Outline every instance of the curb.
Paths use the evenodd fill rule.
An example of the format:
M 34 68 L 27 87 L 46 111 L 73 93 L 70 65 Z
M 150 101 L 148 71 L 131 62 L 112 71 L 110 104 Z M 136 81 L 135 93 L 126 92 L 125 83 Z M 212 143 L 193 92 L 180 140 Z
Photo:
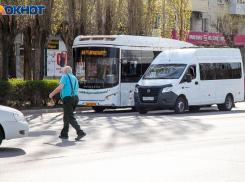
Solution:
M 37 114 L 48 113 L 52 113 L 63 112 L 63 108 L 57 108 L 55 109 L 48 109 L 32 110 L 23 110 L 19 112 L 21 112 L 25 115 L 26 114 Z M 91 111 L 89 110 L 93 111 L 94 110 L 90 107 L 77 107 L 75 110 L 75 112 L 82 111 Z
M 29 114 L 35 114 L 50 113 L 54 113 L 63 112 L 63 108 L 57 108 L 55 109 L 47 109 L 31 110 L 20 110 L 20 113 L 21 111 L 24 115 Z M 90 111 L 95 111 L 91 108 L 93 107 L 76 107 L 75 112 Z M 244 101 L 240 101 L 236 103 L 241 103 L 245 104 L 245 99 Z

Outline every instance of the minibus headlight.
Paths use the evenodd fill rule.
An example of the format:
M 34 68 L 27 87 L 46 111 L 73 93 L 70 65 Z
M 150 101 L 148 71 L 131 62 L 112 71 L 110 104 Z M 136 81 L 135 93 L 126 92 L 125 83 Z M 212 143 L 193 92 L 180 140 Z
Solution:
M 25 122 L 26 121 L 24 116 L 21 114 L 15 113 L 13 114 L 16 121 L 19 122 Z
M 162 93 L 164 93 L 172 91 L 172 87 L 165 87 L 164 89 L 163 87 Z
M 135 92 L 138 93 L 138 86 L 135 86 Z

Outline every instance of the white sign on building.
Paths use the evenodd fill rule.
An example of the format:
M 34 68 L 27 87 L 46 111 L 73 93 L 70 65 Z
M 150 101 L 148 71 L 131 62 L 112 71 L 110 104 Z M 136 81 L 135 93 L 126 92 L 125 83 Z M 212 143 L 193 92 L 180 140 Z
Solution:
M 63 41 L 59 41 L 57 47 L 52 47 L 52 45 L 49 47 L 48 45 L 47 54 L 47 76 L 62 76 L 63 74 L 63 69 L 60 65 L 60 60 L 62 51 L 67 51 L 65 45 Z M 65 52 L 63 53 L 63 57 L 65 57 L 65 66 L 67 62 L 67 53 Z M 49 49 L 50 48 L 52 49 Z
M 63 41 L 50 41 L 52 42 L 48 45 L 47 54 L 47 76 L 52 76 L 56 77 L 57 75 L 59 77 L 63 75 L 63 69 L 60 65 L 61 53 L 65 59 L 65 67 L 67 63 L 67 52 L 63 52 L 62 54 L 62 51 L 66 51 L 66 49 L 65 45 Z M 77 76 L 81 77 L 84 76 L 84 62 L 79 62 L 78 64 L 77 62 L 76 72 Z

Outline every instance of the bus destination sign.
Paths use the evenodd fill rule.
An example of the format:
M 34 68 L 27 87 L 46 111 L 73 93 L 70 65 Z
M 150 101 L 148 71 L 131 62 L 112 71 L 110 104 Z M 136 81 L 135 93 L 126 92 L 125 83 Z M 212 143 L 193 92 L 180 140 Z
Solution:
M 89 50 L 82 50 L 82 55 L 98 55 L 103 56 L 101 55 L 106 56 L 107 55 L 107 51 L 103 51 Z

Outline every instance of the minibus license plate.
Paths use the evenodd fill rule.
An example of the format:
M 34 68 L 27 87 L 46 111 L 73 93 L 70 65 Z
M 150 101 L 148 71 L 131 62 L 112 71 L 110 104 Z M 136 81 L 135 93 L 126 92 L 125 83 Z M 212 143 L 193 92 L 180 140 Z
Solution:
M 154 99 L 154 97 L 143 97 L 143 100 L 146 101 L 153 101 Z
M 86 103 L 86 106 L 96 106 L 96 103 Z

